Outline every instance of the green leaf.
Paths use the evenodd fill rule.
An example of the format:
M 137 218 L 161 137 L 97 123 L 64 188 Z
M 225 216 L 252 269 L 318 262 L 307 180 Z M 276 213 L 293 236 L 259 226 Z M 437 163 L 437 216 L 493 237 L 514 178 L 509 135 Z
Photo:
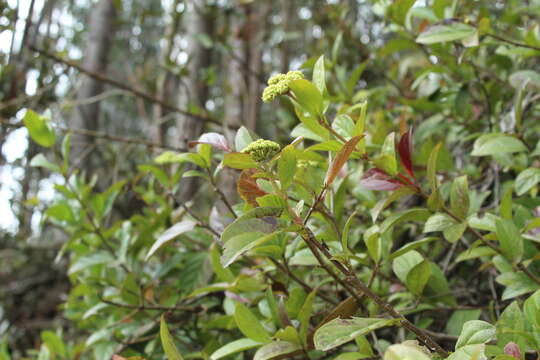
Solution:
M 61 357 L 66 357 L 66 351 L 64 343 L 60 337 L 51 331 L 44 331 L 40 334 L 43 341 L 52 353 Z
M 527 293 L 536 291 L 539 287 L 537 283 L 535 282 L 522 272 L 505 272 L 497 277 L 496 281 L 506 287 L 502 295 L 502 301 L 507 300 Z
M 241 151 L 254 141 L 249 131 L 246 127 L 242 126 L 238 129 L 238 130 L 235 137 L 235 148 L 237 152 Z
M 407 277 L 410 271 L 417 265 L 425 261 L 421 254 L 414 250 L 412 250 L 394 259 L 392 263 L 392 267 L 393 271 L 403 284 L 407 284 Z
M 443 235 L 445 239 L 451 243 L 454 243 L 458 241 L 463 235 L 468 226 L 466 222 L 456 224 L 449 227 L 443 230 Z
M 314 343 L 317 350 L 327 351 L 350 341 L 354 340 L 358 336 L 367 334 L 377 329 L 395 324 L 398 321 L 394 319 L 366 318 L 360 318 L 355 317 L 348 319 L 344 319 L 336 318 L 318 328 L 314 335 Z
M 247 232 L 236 236 L 232 238 L 226 243 L 224 245 L 224 250 L 221 258 L 221 262 L 224 268 L 226 268 L 236 261 L 241 256 L 248 251 L 269 241 L 275 238 L 282 231 L 276 231 L 269 234 L 265 234 L 260 232 Z
M 307 346 L 307 337 L 310 323 L 310 319 L 313 309 L 313 304 L 317 290 L 318 290 L 316 287 L 306 298 L 298 314 L 298 319 L 300 322 L 300 328 L 299 332 L 300 338 L 303 344 Z
M 145 260 L 146 261 L 164 244 L 169 241 L 186 232 L 193 230 L 197 224 L 197 222 L 189 219 L 184 219 L 171 227 L 162 233 L 156 240 L 146 255 Z
M 56 140 L 56 136 L 54 131 L 50 124 L 50 119 L 44 116 L 38 114 L 31 110 L 27 110 L 23 119 L 23 124 L 27 127 L 29 134 L 33 141 L 44 147 L 50 147 L 54 145 Z
M 280 156 L 278 160 L 278 174 L 282 189 L 285 190 L 292 184 L 296 171 L 297 161 L 295 153 L 294 147 L 288 144 L 281 152 Z
M 442 231 L 456 224 L 456 221 L 448 215 L 443 213 L 437 213 L 429 217 L 424 226 L 423 233 L 431 232 Z
M 448 281 L 445 276 L 443 272 L 437 264 L 430 262 L 431 268 L 431 275 L 425 290 L 425 294 L 430 296 L 435 301 L 439 301 L 444 303 L 450 306 L 456 306 L 457 304 L 455 299 L 449 286 Z
M 244 305 L 241 303 L 237 303 L 235 309 L 234 317 L 237 325 L 240 330 L 244 335 L 253 340 L 258 342 L 265 343 L 271 341 L 271 339 L 269 335 L 261 324 L 259 319 Z
M 367 111 L 367 102 L 364 101 L 363 103 L 359 104 L 360 106 L 360 114 L 355 124 L 354 135 L 357 136 L 362 135 L 364 131 Z
M 154 160 L 154 162 L 161 165 L 162 164 L 180 163 L 189 162 L 194 164 L 202 168 L 207 168 L 207 163 L 201 155 L 194 153 L 179 153 L 171 151 L 166 151 L 158 155 Z
M 289 82 L 289 86 L 295 96 L 294 100 L 305 110 L 313 116 L 317 118 L 322 115 L 323 107 L 323 98 L 321 93 L 315 85 L 309 81 L 304 79 L 300 79 Z
M 468 25 L 461 23 L 454 23 L 447 25 L 437 25 L 431 26 L 425 30 L 416 38 L 416 42 L 423 44 L 431 44 L 452 41 L 464 39 L 470 37 L 476 33 L 476 29 Z
M 418 345 L 410 342 L 405 342 L 401 344 L 396 344 L 389 346 L 386 350 L 384 354 L 384 360 L 431 360 L 431 357 L 426 354 L 425 350 Z
M 395 132 L 391 132 L 386 138 L 382 147 L 381 151 L 381 155 L 374 159 L 374 163 L 376 167 L 382 170 L 388 174 L 393 176 L 398 173 L 396 156 L 395 151 Z
M 396 0 L 390 7 L 389 11 L 392 19 L 399 25 L 403 26 L 406 18 L 409 11 L 416 1 L 417 0 Z
M 58 221 L 64 221 L 68 223 L 74 223 L 75 221 L 74 215 L 70 206 L 66 203 L 57 203 L 48 208 L 45 213 L 48 217 L 52 218 Z
M 515 181 L 514 187 L 518 196 L 520 196 L 526 193 L 540 182 L 540 169 L 536 168 L 529 168 L 521 172 L 520 172 Z
M 71 133 L 67 133 L 69 134 L 66 134 L 62 141 L 61 151 L 62 157 L 64 161 L 64 167 L 67 169 L 69 161 L 70 152 L 71 146 L 71 137 L 72 137 Z
M 332 123 L 332 127 L 335 131 L 341 135 L 346 138 L 350 138 L 354 136 L 355 130 L 355 124 L 352 118 L 348 115 L 344 114 L 341 114 L 336 117 Z
M 432 241 L 435 241 L 440 239 L 436 237 L 428 237 L 423 239 L 411 242 L 406 244 L 391 254 L 388 259 L 392 260 L 408 252 L 418 248 L 423 245 Z
M 464 325 L 467 321 L 476 320 L 480 317 L 481 313 L 481 309 L 467 309 L 465 310 L 457 310 L 453 312 L 450 318 L 447 323 L 446 328 L 446 332 L 451 335 L 455 336 L 459 336 L 462 330 Z
M 439 143 L 433 149 L 430 154 L 427 165 L 427 177 L 432 190 L 432 194 L 436 192 L 438 188 L 438 184 L 436 176 L 437 167 L 436 169 L 438 154 L 442 145 L 443 144 Z
M 285 341 L 274 341 L 270 343 L 265 345 L 258 349 L 253 358 L 253 360 L 266 360 L 278 358 L 293 358 L 295 353 L 301 353 L 301 346 L 298 344 Z
M 525 319 L 521 310 L 518 302 L 514 301 L 508 306 L 506 308 L 500 316 L 496 323 L 497 333 L 497 340 L 499 344 L 505 344 L 512 342 L 518 344 L 521 349 L 525 349 L 525 339 L 519 334 L 525 330 Z
M 516 72 L 509 76 L 509 82 L 515 89 L 520 90 L 525 86 L 525 90 L 526 89 L 530 91 L 534 91 L 540 89 L 540 73 L 533 70 L 522 70 Z
M 285 228 L 285 222 L 277 217 L 282 213 L 282 208 L 264 207 L 259 207 L 250 211 L 238 218 L 225 229 L 220 237 L 224 245 L 224 251 L 221 259 L 222 265 L 226 268 L 231 264 L 240 256 L 251 249 L 268 241 L 278 234 Z
M 539 328 L 540 328 L 540 290 L 538 290 L 527 299 L 525 301 L 523 306 L 523 310 L 526 318 L 529 322 Z
M 412 268 L 411 268 L 407 275 L 406 280 L 406 284 L 408 289 L 414 294 L 418 296 L 421 294 L 429 279 L 431 274 L 431 266 L 429 262 L 424 260 Z
M 150 172 L 166 189 L 169 185 L 169 178 L 166 172 L 160 168 L 154 165 L 144 164 L 143 165 L 139 165 L 138 164 L 137 169 L 142 172 Z
M 491 248 L 482 246 L 478 246 L 480 247 L 472 248 L 468 249 L 464 251 L 456 258 L 455 263 L 459 262 L 477 258 L 487 256 L 491 256 L 496 254 L 495 250 Z
M 313 71 L 313 82 L 321 94 L 324 94 L 326 90 L 325 75 L 325 62 L 324 55 L 321 55 L 315 64 Z
M 520 261 L 523 255 L 524 248 L 523 239 L 519 231 L 519 230 L 513 222 L 513 221 L 506 219 L 498 219 L 496 222 L 496 232 L 501 248 L 502 253 L 506 258 L 514 263 L 516 263 Z
M 224 155 L 223 164 L 225 166 L 236 169 L 248 169 L 257 167 L 257 163 L 253 160 L 249 154 L 236 152 L 237 153 L 228 153 Z
M 68 275 L 74 274 L 89 267 L 96 265 L 113 263 L 115 259 L 107 252 L 103 251 L 97 251 L 90 254 L 85 255 L 78 258 L 71 264 L 68 271 Z
M 465 323 L 463 327 L 462 331 L 456 343 L 455 349 L 458 349 L 467 345 L 483 344 L 489 342 L 495 335 L 496 331 L 495 327 L 491 324 L 484 321 L 478 320 L 472 320 Z
M 261 345 L 260 343 L 248 338 L 244 338 L 232 342 L 225 345 L 213 352 L 210 357 L 210 360 L 218 360 L 225 357 L 230 355 L 257 347 Z
M 430 215 L 430 211 L 422 208 L 414 208 L 395 213 L 384 220 L 380 227 L 380 233 L 382 234 L 386 233 L 389 229 L 398 224 L 403 222 L 415 220 L 421 222 L 426 220 Z
M 224 282 L 231 283 L 235 281 L 235 277 L 231 270 L 222 266 L 220 260 L 220 255 L 218 247 L 214 244 L 213 244 L 210 251 L 210 258 L 212 266 L 214 273 L 219 280 Z
M 336 37 L 332 47 L 332 62 L 336 63 L 338 59 L 339 54 L 342 46 L 343 38 L 343 31 L 340 31 Z
M 174 340 L 169 331 L 163 314 L 161 315 L 160 328 L 160 337 L 163 348 L 165 353 L 168 360 L 183 360 L 182 356 L 174 344 Z
M 450 196 L 451 209 L 454 215 L 462 219 L 466 218 L 469 208 L 469 204 L 468 185 L 467 176 L 462 176 L 455 179 L 452 184 Z
M 477 360 L 488 359 L 485 355 L 485 344 L 470 344 L 472 345 L 467 345 L 460 348 L 450 355 L 446 360 Z
M 375 222 L 382 211 L 395 201 L 401 198 L 401 197 L 414 194 L 416 191 L 412 188 L 403 186 L 392 192 L 392 193 L 388 198 L 379 200 L 376 205 L 371 208 L 371 217 L 373 222 Z
M 358 212 L 354 211 L 349 217 L 346 222 L 342 232 L 342 237 L 341 241 L 342 247 L 342 251 L 345 253 L 350 253 L 350 251 L 348 247 L 348 240 L 349 236 L 350 228 L 354 219 Z
M 510 221 L 513 217 L 512 209 L 513 201 L 512 202 L 513 189 L 509 186 L 504 192 L 500 201 L 499 208 L 499 213 L 501 218 L 506 219 L 510 219 Z
M 518 139 L 509 135 L 498 133 L 492 133 L 490 134 L 482 135 L 476 140 L 473 146 L 472 156 L 485 156 L 509 153 L 519 152 L 527 150 L 526 146 Z
M 366 230 L 363 237 L 367 249 L 370 256 L 375 263 L 379 262 L 381 255 L 381 234 L 379 231 L 379 226 L 375 225 Z
M 56 173 L 60 173 L 61 171 L 60 167 L 56 164 L 49 161 L 48 161 L 44 155 L 40 153 L 33 157 L 31 161 L 30 162 L 30 166 L 35 167 L 40 167 L 45 168 L 51 171 Z

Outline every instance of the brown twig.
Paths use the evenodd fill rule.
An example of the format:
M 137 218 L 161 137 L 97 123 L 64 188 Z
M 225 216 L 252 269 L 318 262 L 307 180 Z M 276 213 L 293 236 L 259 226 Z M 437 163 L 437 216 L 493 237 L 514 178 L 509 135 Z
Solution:
M 535 46 L 524 43 L 518 42 L 514 40 L 504 38 L 504 37 L 491 33 L 486 34 L 486 35 L 502 42 L 503 42 L 516 46 L 530 49 L 538 51 L 540 51 L 540 47 Z
M 286 263 L 283 264 L 276 260 L 270 257 L 271 262 L 279 269 L 289 277 L 300 285 L 301 285 L 303 289 L 307 292 L 312 292 L 313 288 L 301 279 L 294 274 L 287 265 Z M 320 292 L 317 292 L 316 295 L 317 296 L 329 303 L 336 305 L 337 301 Z
M 92 137 L 100 139 L 104 139 L 112 141 L 119 142 L 142 145 L 153 148 L 157 148 L 173 150 L 181 152 L 187 152 L 187 149 L 163 144 L 155 143 L 147 140 L 113 135 L 87 129 L 75 129 L 58 126 L 55 127 L 63 133 L 71 133 L 79 135 L 83 135 Z M 0 123 L 8 127 L 15 128 L 20 128 L 25 126 L 21 123 L 13 124 L 6 120 L 7 119 L 0 118 Z
M 388 314 L 399 321 L 402 326 L 416 335 L 420 341 L 436 352 L 441 357 L 446 358 L 449 354 L 423 330 L 417 327 L 403 316 L 388 303 L 381 298 L 375 293 L 365 284 L 356 277 L 355 273 L 333 258 L 329 251 L 317 240 L 309 228 L 305 227 L 300 234 L 323 268 L 334 278 L 337 276 L 325 263 L 318 253 L 319 250 L 345 277 L 345 280 L 342 280 L 338 277 L 340 285 L 345 283 L 344 287 L 356 298 L 362 293 L 373 301 Z
M 209 116 L 198 114 L 178 107 L 170 104 L 161 99 L 131 87 L 122 82 L 110 78 L 102 74 L 91 71 L 72 61 L 64 59 L 56 55 L 31 45 L 30 49 L 40 54 L 57 62 L 73 68 L 99 81 L 127 91 L 138 97 L 142 98 L 148 101 L 158 104 L 171 111 L 174 111 L 179 113 L 204 122 L 214 123 L 221 126 L 223 124 L 218 120 Z M 236 129 L 233 125 L 229 127 Z

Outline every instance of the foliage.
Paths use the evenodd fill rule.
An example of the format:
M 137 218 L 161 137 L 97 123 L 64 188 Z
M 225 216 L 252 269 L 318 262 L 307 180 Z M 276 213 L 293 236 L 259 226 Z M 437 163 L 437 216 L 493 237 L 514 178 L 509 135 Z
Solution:
M 25 123 L 33 140 L 51 150 L 37 155 L 31 163 L 60 175 L 63 180 L 55 186 L 57 198 L 44 215 L 70 235 L 58 255 L 70 258 L 68 274 L 73 287 L 63 307 L 65 316 L 87 335 L 82 339 L 63 339 L 62 332 L 44 331 L 38 359 L 105 358 L 125 359 L 252 358 L 259 360 L 300 357 L 315 359 L 361 359 L 379 357 L 391 360 L 420 359 L 522 359 L 540 349 L 539 164 L 540 144 L 537 72 L 540 41 L 538 27 L 520 29 L 518 38 L 506 41 L 497 34 L 505 27 L 519 26 L 520 9 L 514 1 L 497 16 L 504 23 L 495 25 L 489 9 L 450 1 L 434 1 L 431 7 L 413 6 L 416 1 L 400 0 L 384 7 L 393 37 L 384 44 L 372 68 L 387 67 L 387 76 L 399 80 L 388 85 L 370 84 L 364 89 L 355 86 L 364 68 L 346 69 L 340 62 L 339 47 L 329 59 L 322 56 L 307 60 L 302 67 L 305 78 L 286 81 L 287 90 L 272 94 L 270 107 L 289 110 L 298 119 L 287 144 L 255 139 L 244 127 L 237 130 L 234 145 L 218 133 L 207 133 L 192 142 L 192 152 L 164 152 L 152 162 L 139 166 L 137 174 L 102 190 L 69 164 L 70 136 L 60 146 L 42 116 L 30 112 Z M 211 184 L 217 201 L 225 202 L 227 214 L 203 213 L 177 200 L 182 178 L 197 177 Z M 243 201 L 232 205 L 217 184 L 226 167 L 238 170 L 237 190 Z M 141 200 L 142 205 L 130 218 L 114 215 L 115 202 L 132 194 Z

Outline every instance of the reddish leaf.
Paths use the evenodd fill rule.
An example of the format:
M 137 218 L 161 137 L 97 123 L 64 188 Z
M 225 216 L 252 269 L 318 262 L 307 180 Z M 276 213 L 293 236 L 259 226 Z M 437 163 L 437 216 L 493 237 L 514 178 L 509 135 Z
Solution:
M 404 185 L 399 181 L 394 179 L 383 171 L 375 168 L 372 168 L 365 172 L 360 181 L 360 185 L 368 189 L 373 190 L 384 191 L 395 190 L 399 188 Z
M 214 148 L 228 152 L 232 151 L 229 146 L 226 139 L 223 135 L 213 132 L 205 133 L 201 135 L 197 141 L 191 141 L 187 143 L 190 148 L 195 146 L 198 144 L 208 144 L 214 147 Z
M 329 167 L 326 176 L 325 182 L 325 186 L 330 186 L 333 182 L 343 166 L 347 161 L 354 150 L 356 146 L 363 136 L 355 136 L 345 143 L 341 149 L 337 154 L 331 165 Z
M 402 135 L 399 144 L 398 148 L 401 162 L 403 166 L 407 172 L 413 179 L 415 178 L 413 170 L 412 157 L 411 150 L 412 152 L 412 129 L 410 129 Z
M 242 171 L 238 180 L 237 185 L 237 190 L 242 199 L 251 205 L 258 207 L 256 200 L 256 198 L 266 195 L 267 193 L 259 188 L 253 175 L 261 171 L 254 169 L 247 169 Z
M 521 360 L 521 352 L 519 347 L 516 343 L 512 342 L 510 342 L 506 344 L 504 348 L 504 353 L 507 355 L 509 355 L 519 360 L 520 358 Z

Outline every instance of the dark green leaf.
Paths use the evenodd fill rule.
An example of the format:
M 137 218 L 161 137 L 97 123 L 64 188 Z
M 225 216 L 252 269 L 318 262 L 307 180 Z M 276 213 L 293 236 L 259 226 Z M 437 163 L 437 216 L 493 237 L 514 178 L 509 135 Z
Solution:
M 237 303 L 235 308 L 235 312 L 234 317 L 237 325 L 240 330 L 244 335 L 253 340 L 258 342 L 265 343 L 270 341 L 271 339 L 269 335 L 266 331 L 261 324 L 259 319 L 244 305 L 241 303 Z
M 165 321 L 164 315 L 162 314 L 160 324 L 160 336 L 162 345 L 168 360 L 183 360 L 182 356 L 176 347 L 174 343 L 174 339 L 169 332 L 167 325 Z
M 496 232 L 501 248 L 503 255 L 509 260 L 515 263 L 519 262 L 522 258 L 524 249 L 523 246 L 523 239 L 520 234 L 519 230 L 513 222 L 513 221 L 506 219 L 498 219 L 496 222 Z

